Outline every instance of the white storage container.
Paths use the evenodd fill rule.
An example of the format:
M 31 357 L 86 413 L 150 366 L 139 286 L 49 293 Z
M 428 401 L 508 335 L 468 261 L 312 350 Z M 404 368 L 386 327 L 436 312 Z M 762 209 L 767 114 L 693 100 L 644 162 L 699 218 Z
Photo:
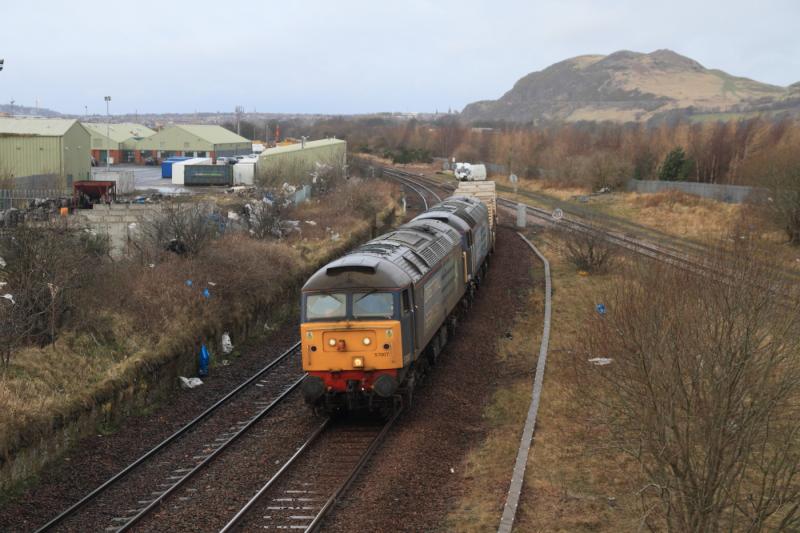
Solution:
M 172 184 L 184 185 L 184 169 L 185 165 L 208 165 L 212 164 L 212 158 L 193 158 L 188 160 L 179 162 L 173 163 L 172 168 Z
M 135 189 L 135 178 L 134 171 L 116 170 L 114 171 L 103 171 L 93 172 L 91 175 L 91 181 L 114 181 L 116 184 L 116 194 L 121 195 L 132 194 Z
M 233 179 L 234 185 L 253 185 L 254 182 L 256 163 L 254 159 L 252 160 L 244 160 L 239 162 L 233 166 Z

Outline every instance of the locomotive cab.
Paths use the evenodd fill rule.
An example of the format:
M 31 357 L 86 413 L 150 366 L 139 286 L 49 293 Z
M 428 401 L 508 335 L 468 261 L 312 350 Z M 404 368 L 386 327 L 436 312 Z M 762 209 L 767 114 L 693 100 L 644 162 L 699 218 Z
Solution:
M 412 329 L 401 327 L 404 321 L 410 326 L 410 305 L 402 303 L 409 297 L 410 291 L 376 289 L 309 293 L 303 294 L 303 311 L 301 328 L 303 367 L 309 375 L 303 382 L 303 392 L 307 402 L 315 403 L 327 393 L 373 393 L 383 398 L 393 397 L 402 378 L 398 373 L 404 367 L 404 353 L 411 353 L 412 347 L 409 339 L 403 339 L 403 332 Z
M 363 257 L 345 257 L 320 270 L 308 281 L 302 292 L 301 332 L 302 366 L 308 374 L 301 387 L 307 402 L 313 405 L 324 404 L 327 411 L 339 407 L 355 408 L 366 398 L 371 403 L 376 397 L 385 399 L 394 396 L 404 376 L 404 367 L 413 355 L 413 325 L 412 292 L 409 288 L 410 279 L 403 271 L 380 259 Z M 348 405 L 337 405 L 345 400 Z

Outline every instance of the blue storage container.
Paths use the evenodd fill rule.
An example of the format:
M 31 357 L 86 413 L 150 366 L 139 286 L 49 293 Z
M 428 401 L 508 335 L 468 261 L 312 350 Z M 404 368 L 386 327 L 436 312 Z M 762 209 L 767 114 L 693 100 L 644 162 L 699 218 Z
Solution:
M 172 178 L 172 164 L 176 162 L 185 161 L 193 158 L 192 157 L 176 156 L 164 160 L 161 165 L 162 179 Z

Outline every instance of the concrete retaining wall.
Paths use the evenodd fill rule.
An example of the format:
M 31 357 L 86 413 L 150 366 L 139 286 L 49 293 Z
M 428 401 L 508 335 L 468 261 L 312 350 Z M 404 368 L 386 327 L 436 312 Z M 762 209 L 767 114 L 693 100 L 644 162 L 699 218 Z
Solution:
M 676 190 L 695 195 L 729 203 L 742 203 L 754 194 L 758 195 L 766 193 L 765 189 L 733 185 L 725 185 L 690 182 L 643 180 L 632 180 L 627 181 L 627 191 L 646 193 L 652 193 L 670 190 Z
M 84 224 L 99 233 L 108 235 L 110 239 L 112 257 L 119 257 L 123 255 L 127 245 L 131 238 L 136 232 L 136 226 L 160 212 L 162 207 L 157 204 L 113 204 L 107 205 L 97 204 L 90 210 L 77 211 L 74 216 L 76 222 Z

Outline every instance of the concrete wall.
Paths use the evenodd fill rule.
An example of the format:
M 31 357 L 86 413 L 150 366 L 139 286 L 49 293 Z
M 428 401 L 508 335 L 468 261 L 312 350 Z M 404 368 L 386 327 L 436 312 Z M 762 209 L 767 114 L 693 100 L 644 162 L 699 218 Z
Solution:
M 150 217 L 156 216 L 161 210 L 161 206 L 157 204 L 116 204 L 104 205 L 100 204 L 93 207 L 93 209 L 76 211 L 73 216 L 75 222 L 82 223 L 99 234 L 109 235 L 110 240 L 112 257 L 117 258 L 124 255 L 131 239 L 135 237 L 138 230 L 138 226 L 144 222 Z
M 628 191 L 644 193 L 652 193 L 670 190 L 677 190 L 682 192 L 729 203 L 741 203 L 745 201 L 752 195 L 765 194 L 765 189 L 733 185 L 725 185 L 689 182 L 645 180 L 628 180 L 627 187 Z

